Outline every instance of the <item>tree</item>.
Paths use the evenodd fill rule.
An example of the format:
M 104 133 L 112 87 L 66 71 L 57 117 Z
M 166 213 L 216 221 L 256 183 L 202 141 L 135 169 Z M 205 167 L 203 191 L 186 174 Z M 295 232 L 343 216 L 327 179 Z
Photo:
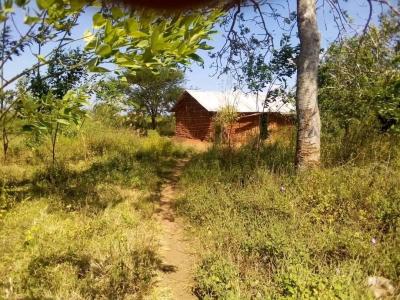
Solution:
M 89 1 L 63 0 L 37 0 L 37 8 L 34 15 L 29 15 L 28 1 L 14 0 L 5 0 L 6 8 L 0 12 L 0 23 L 13 19 L 14 6 L 18 6 L 25 11 L 25 23 L 29 25 L 25 33 L 20 32 L 20 36 L 12 50 L 0 63 L 1 71 L 16 52 L 19 46 L 28 42 L 37 42 L 38 48 L 36 56 L 39 61 L 6 81 L 0 90 L 4 89 L 24 76 L 34 71 L 39 72 L 40 68 L 48 64 L 50 57 L 60 49 L 74 42 L 70 37 L 72 28 L 76 25 L 79 16 L 87 6 L 95 7 L 98 11 L 93 17 L 93 31 L 88 31 L 83 35 L 87 43 L 85 50 L 89 52 L 86 63 L 92 72 L 109 72 L 103 64 L 113 64 L 117 74 L 122 75 L 127 68 L 130 74 L 142 69 L 156 70 L 161 67 L 174 67 L 188 64 L 192 61 L 203 61 L 196 53 L 198 49 L 210 49 L 205 40 L 209 39 L 213 32 L 212 27 L 221 14 L 218 10 L 198 15 L 198 12 L 176 13 L 167 16 L 153 11 L 127 8 L 119 4 L 108 4 L 103 1 L 100 9 L 97 2 Z M 56 47 L 44 56 L 41 52 L 44 43 L 57 41 Z M 16 102 L 12 102 L 0 115 L 1 120 Z M 15 31 L 19 32 L 17 26 Z
M 8 149 L 8 145 L 7 126 L 17 114 L 15 108 L 20 101 L 19 97 L 9 97 L 6 102 L 4 96 L 7 93 L 11 86 L 28 75 L 34 72 L 40 77 L 40 68 L 49 64 L 55 57 L 57 52 L 74 41 L 70 37 L 72 28 L 77 24 L 77 20 L 85 5 L 85 2 L 52 0 L 52 1 L 37 0 L 35 9 L 31 9 L 32 3 L 28 0 L 5 0 L 0 2 L 0 28 L 3 28 L 1 33 L 0 88 L 1 107 L 0 116 L 0 120 L 3 133 L 3 150 Z M 14 75 L 7 79 L 4 70 L 16 56 L 19 56 L 28 46 L 33 55 L 38 59 L 30 66 L 24 70 L 20 70 Z M 16 10 L 21 10 L 25 16 L 24 22 L 27 29 L 18 26 L 19 23 L 14 20 Z M 47 53 L 42 52 L 44 45 L 55 42 L 55 46 Z M 53 74 L 56 77 L 63 75 L 61 73 Z M 34 50 L 34 44 L 36 44 L 37 51 Z M 38 81 L 38 85 L 44 82 Z
M 136 109 L 143 109 L 151 118 L 152 129 L 156 129 L 157 125 L 157 117 L 162 114 L 170 110 L 182 91 L 181 85 L 184 79 L 184 75 L 182 71 L 172 69 L 162 68 L 155 74 L 147 70 L 139 72 L 131 79 L 133 86 L 129 98 L 127 102 L 128 106 L 133 107 Z
M 128 101 L 131 90 L 130 86 L 127 81 L 122 81 L 116 77 L 104 77 L 99 80 L 92 86 L 92 90 L 95 96 L 95 103 L 93 109 L 94 118 L 95 118 L 108 125 L 118 127 L 123 124 L 123 116 L 126 112 L 127 108 L 126 104 Z
M 78 48 L 68 51 L 64 49 L 60 49 L 54 52 L 50 58 L 47 70 L 45 74 L 33 72 L 30 75 L 30 83 L 28 88 L 33 94 L 35 96 L 39 98 L 46 95 L 50 92 L 58 99 L 60 99 L 70 90 L 76 88 L 84 83 L 88 76 L 87 69 L 85 65 L 87 56 L 87 54 Z
M 315 0 L 297 0 L 297 20 L 300 44 L 300 52 L 297 61 L 297 77 L 296 106 L 298 127 L 297 134 L 296 157 L 296 164 L 299 169 L 312 167 L 320 164 L 320 136 L 321 128 L 320 117 L 317 99 L 318 91 L 317 79 L 318 71 L 320 47 L 320 34 L 318 29 Z
M 400 26 L 393 14 L 381 16 L 379 26 L 370 28 L 363 36 L 355 36 L 333 44 L 329 48 L 322 62 L 319 74 L 320 91 L 319 95 L 322 114 L 327 119 L 334 119 L 338 127 L 344 129 L 346 136 L 349 132 L 350 128 L 353 124 L 371 129 L 371 118 L 374 122 L 373 126 L 383 132 L 400 132 Z
M 54 52 L 50 58 L 47 70 L 45 74 L 36 79 L 42 81 L 42 86 L 46 86 L 40 90 L 35 84 L 36 74 L 31 74 L 32 82 L 31 80 L 30 91 L 37 96 L 41 96 L 47 94 L 47 91 L 51 91 L 54 96 L 61 98 L 70 90 L 76 88 L 81 85 L 84 84 L 88 77 L 88 72 L 85 64 L 87 60 L 88 54 L 84 52 L 78 48 L 70 50 L 60 49 Z
M 23 128 L 26 131 L 31 132 L 36 140 L 40 140 L 47 136 L 50 137 L 52 150 L 52 162 L 54 166 L 56 158 L 56 145 L 58 136 L 73 125 L 78 126 L 84 119 L 87 113 L 84 107 L 87 103 L 87 94 L 81 90 L 69 90 L 63 97 L 62 99 L 56 99 L 54 95 L 51 92 L 46 95 L 39 98 L 33 97 L 24 91 L 21 96 L 23 108 L 21 113 L 26 121 L 26 123 Z

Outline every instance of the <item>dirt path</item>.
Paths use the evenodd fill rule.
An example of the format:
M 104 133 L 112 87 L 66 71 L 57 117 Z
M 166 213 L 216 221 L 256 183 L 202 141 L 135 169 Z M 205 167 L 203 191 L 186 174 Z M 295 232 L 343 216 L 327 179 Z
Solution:
M 193 270 L 195 259 L 194 253 L 189 241 L 185 235 L 182 223 L 176 216 L 173 205 L 176 195 L 176 184 L 184 166 L 188 160 L 179 160 L 176 165 L 172 173 L 161 187 L 160 199 L 158 207 L 156 211 L 156 217 L 162 229 L 160 241 L 161 249 L 162 265 L 158 280 L 158 289 L 162 291 L 163 296 L 159 295 L 159 299 L 172 299 L 176 300 L 197 299 L 191 292 L 191 288 L 193 285 Z

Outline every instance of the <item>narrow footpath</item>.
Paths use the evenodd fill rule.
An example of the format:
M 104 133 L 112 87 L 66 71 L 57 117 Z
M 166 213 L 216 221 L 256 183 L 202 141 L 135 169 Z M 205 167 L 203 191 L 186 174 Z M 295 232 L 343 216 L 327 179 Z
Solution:
M 191 289 L 193 285 L 193 272 L 195 261 L 194 251 L 185 235 L 182 223 L 176 216 L 174 209 L 174 203 L 176 195 L 176 185 L 183 168 L 188 160 L 179 160 L 170 176 L 166 179 L 161 188 L 159 204 L 155 216 L 161 227 L 160 243 L 161 247 L 160 252 L 162 260 L 162 264 L 158 279 L 158 284 L 157 289 L 163 290 L 166 296 L 160 297 L 164 299 L 183 300 L 198 299 L 192 294 Z

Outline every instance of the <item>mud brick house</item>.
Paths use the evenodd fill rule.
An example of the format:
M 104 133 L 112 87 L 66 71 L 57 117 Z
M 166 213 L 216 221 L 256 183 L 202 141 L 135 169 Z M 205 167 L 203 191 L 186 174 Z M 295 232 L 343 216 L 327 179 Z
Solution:
M 295 108 L 293 104 L 287 103 L 280 98 L 273 101 L 268 101 L 268 105 L 263 106 L 265 95 L 252 95 L 236 92 L 226 93 L 222 92 L 191 90 L 185 90 L 178 99 L 171 111 L 175 113 L 176 123 L 176 136 L 185 138 L 209 141 L 213 141 L 215 137 L 215 129 L 213 120 L 217 112 L 223 107 L 228 105 L 233 106 L 238 113 L 238 118 L 231 128 L 230 132 L 232 140 L 241 142 L 259 133 L 262 118 L 268 120 L 268 130 L 271 132 L 283 126 L 289 126 L 293 124 L 293 119 Z M 266 118 L 261 117 L 263 113 L 268 115 Z

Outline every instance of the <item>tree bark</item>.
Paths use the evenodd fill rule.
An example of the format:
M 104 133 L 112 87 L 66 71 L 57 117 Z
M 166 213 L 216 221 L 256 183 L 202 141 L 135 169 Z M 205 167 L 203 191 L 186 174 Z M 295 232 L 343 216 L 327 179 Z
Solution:
M 55 129 L 54 136 L 52 138 L 52 162 L 53 166 L 54 166 L 56 158 L 56 147 L 57 137 L 59 128 L 59 124 L 58 122 Z
M 300 53 L 297 62 L 298 69 L 297 74 L 296 106 L 297 110 L 297 124 L 298 128 L 297 135 L 296 160 L 296 167 L 300 170 L 314 167 L 320 165 L 320 140 L 321 124 L 317 98 L 318 92 L 317 80 L 320 48 L 320 34 L 318 28 L 316 12 L 316 0 L 297 0 L 297 14 L 298 28 L 300 43 Z
M 157 127 L 156 115 L 155 117 L 155 115 L 151 115 L 151 120 L 152 128 L 154 131 Z
M 9 146 L 9 142 L 7 130 L 5 126 L 7 125 L 3 124 L 3 149 L 4 161 L 7 161 L 7 155 Z

